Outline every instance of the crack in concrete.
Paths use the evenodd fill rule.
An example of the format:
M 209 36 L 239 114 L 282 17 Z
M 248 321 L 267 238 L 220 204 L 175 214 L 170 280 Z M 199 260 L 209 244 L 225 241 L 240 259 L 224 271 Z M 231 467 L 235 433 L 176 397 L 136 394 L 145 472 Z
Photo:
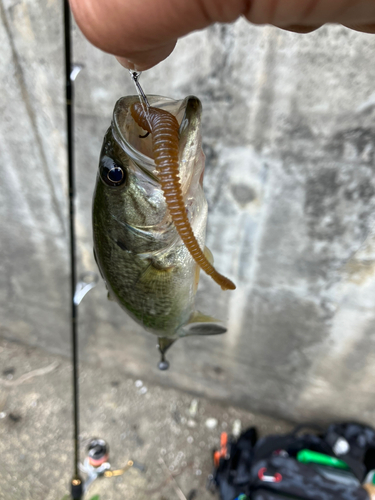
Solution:
M 265 32 L 267 47 L 264 52 L 264 56 L 258 76 L 257 92 L 258 94 L 257 98 L 258 104 L 254 114 L 252 126 L 253 130 L 253 135 L 252 142 L 256 151 L 261 151 L 270 138 L 272 115 L 275 96 L 275 76 L 277 60 L 277 53 L 276 49 L 277 45 L 278 33 L 271 27 Z
M 20 89 L 22 98 L 29 118 L 41 159 L 41 161 L 51 193 L 53 207 L 56 215 L 61 225 L 63 234 L 66 238 L 67 234 L 65 224 L 65 218 L 61 210 L 55 190 L 44 149 L 38 128 L 35 113 L 32 106 L 26 84 L 23 70 L 14 41 L 10 25 L 7 18 L 6 11 L 2 0 L 0 0 L 0 15 L 9 43 L 11 49 L 13 62 L 15 67 L 15 72 L 16 80 Z

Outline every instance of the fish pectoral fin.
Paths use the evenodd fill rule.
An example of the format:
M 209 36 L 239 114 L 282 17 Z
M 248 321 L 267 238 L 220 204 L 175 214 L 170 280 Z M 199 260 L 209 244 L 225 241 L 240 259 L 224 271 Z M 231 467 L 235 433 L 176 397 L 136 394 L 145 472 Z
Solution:
M 194 323 L 186 325 L 183 327 L 180 334 L 182 337 L 189 336 L 199 335 L 204 336 L 209 336 L 222 334 L 227 332 L 226 328 L 216 323 L 211 323 L 205 322 L 203 323 Z
M 214 258 L 212 253 L 210 249 L 209 249 L 206 245 L 204 249 L 204 254 L 206 258 L 212 266 L 214 263 Z
M 197 310 L 195 311 L 194 311 L 190 318 L 188 322 L 188 324 L 199 323 L 208 323 L 206 322 L 213 323 L 221 323 L 221 320 L 220 320 L 216 318 L 205 314 Z
M 199 283 L 200 277 L 200 268 L 198 264 L 197 263 L 195 271 L 194 288 L 194 293 L 197 291 Z M 204 251 L 204 255 L 211 265 L 213 265 L 214 261 L 214 258 L 212 253 L 208 247 L 206 246 L 205 245 Z
M 210 316 L 204 314 L 199 311 L 195 311 L 191 317 L 188 323 L 181 328 L 180 336 L 186 336 L 201 335 L 208 336 L 221 334 L 226 333 L 227 329 L 221 324 L 220 320 Z
M 148 287 L 155 290 L 159 289 L 163 289 L 166 287 L 166 283 L 171 280 L 171 274 L 174 268 L 173 266 L 169 268 L 164 268 L 162 269 L 155 267 L 153 263 L 150 263 L 140 274 L 136 283 L 147 284 Z

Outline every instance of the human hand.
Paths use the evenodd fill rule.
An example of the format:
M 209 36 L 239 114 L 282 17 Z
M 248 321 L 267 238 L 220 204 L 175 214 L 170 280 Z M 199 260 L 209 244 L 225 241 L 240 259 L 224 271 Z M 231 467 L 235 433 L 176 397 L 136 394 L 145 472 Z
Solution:
M 326 23 L 339 23 L 357 30 L 375 34 L 375 0 L 218 0 L 70 0 L 71 7 L 77 23 L 90 42 L 102 50 L 115 55 L 125 67 L 141 71 L 151 68 L 167 57 L 173 50 L 179 38 L 193 31 L 202 29 L 216 22 L 229 23 L 242 16 L 254 24 L 269 24 L 289 30 L 304 33 L 312 31 Z

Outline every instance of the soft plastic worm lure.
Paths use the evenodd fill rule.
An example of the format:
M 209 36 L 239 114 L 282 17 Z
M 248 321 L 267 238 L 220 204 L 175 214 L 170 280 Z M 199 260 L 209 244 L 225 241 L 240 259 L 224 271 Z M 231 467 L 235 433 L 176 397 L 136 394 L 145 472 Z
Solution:
M 215 269 L 207 259 L 201 249 L 194 235 L 187 216 L 181 190 L 179 175 L 178 147 L 179 143 L 179 125 L 175 117 L 165 110 L 149 107 L 145 111 L 143 103 L 136 103 L 131 106 L 131 114 L 136 123 L 152 135 L 154 159 L 158 172 L 158 176 L 168 208 L 175 226 L 183 242 L 198 265 L 220 285 L 223 290 L 234 290 L 236 287 L 233 282 L 219 273 Z

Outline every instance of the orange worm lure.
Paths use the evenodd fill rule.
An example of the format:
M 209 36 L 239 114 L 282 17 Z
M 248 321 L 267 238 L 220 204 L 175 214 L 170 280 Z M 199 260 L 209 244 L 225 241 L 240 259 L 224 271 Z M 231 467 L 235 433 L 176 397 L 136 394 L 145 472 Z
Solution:
M 215 269 L 207 259 L 201 249 L 194 235 L 187 216 L 182 195 L 179 176 L 179 125 L 175 117 L 165 110 L 149 107 L 146 113 L 141 103 L 136 103 L 131 106 L 131 115 L 137 124 L 152 135 L 154 160 L 158 171 L 158 176 L 168 208 L 177 231 L 196 263 L 221 286 L 223 290 L 234 290 L 236 287 L 233 282 L 219 273 Z

